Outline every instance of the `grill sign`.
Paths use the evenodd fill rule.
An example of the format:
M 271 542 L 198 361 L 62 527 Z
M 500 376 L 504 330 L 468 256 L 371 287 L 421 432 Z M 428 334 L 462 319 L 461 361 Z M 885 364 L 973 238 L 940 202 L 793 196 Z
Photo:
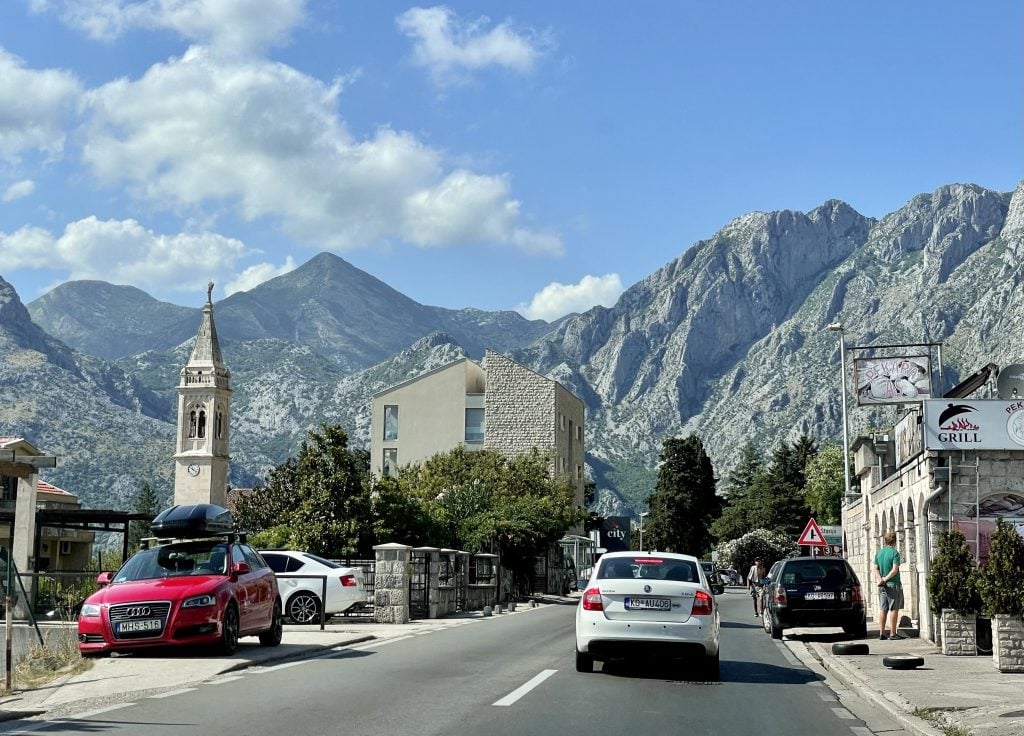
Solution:
M 981 449 L 1008 450 L 1018 450 L 1024 447 L 1024 401 L 982 400 L 946 400 L 925 400 L 925 446 L 927 450 L 958 449 L 976 450 Z

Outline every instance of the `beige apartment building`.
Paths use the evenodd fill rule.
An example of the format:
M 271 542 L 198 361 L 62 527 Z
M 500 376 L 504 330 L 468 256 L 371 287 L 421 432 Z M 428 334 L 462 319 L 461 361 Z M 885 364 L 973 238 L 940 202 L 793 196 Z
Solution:
M 581 400 L 558 382 L 541 375 L 495 351 L 487 350 L 482 363 L 462 359 L 380 392 L 371 399 L 371 470 L 379 476 L 394 472 L 398 467 L 425 460 L 434 455 L 464 445 L 469 449 L 492 449 L 513 457 L 535 449 L 552 454 L 552 474 L 568 476 L 574 485 L 576 505 L 583 506 L 584 474 L 584 406 Z

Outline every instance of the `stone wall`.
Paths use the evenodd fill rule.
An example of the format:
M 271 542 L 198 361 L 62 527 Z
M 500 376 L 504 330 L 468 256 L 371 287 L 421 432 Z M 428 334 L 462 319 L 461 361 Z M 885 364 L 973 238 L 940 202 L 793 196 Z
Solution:
M 977 618 L 976 614 L 963 615 L 951 610 L 943 610 L 941 620 L 941 645 L 943 654 L 951 656 L 977 656 Z
M 387 544 L 374 547 L 376 560 L 375 567 L 374 618 L 377 623 L 404 624 L 409 622 L 409 569 L 411 546 L 397 544 Z
M 1024 672 L 1024 619 L 1020 616 L 1010 616 L 998 614 L 992 618 L 993 640 L 993 660 L 999 672 Z
M 494 351 L 487 351 L 485 361 L 487 388 L 485 399 L 485 448 L 494 449 L 511 456 L 527 453 L 536 447 L 545 453 L 553 447 L 556 417 L 555 383 L 543 376 Z

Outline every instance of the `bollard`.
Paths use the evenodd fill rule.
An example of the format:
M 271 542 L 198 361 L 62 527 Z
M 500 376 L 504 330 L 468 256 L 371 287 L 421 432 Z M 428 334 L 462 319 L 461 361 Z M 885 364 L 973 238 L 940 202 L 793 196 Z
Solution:
M 501 614 L 503 610 L 501 605 L 499 604 L 498 604 L 494 606 L 494 613 L 497 614 Z
M 483 616 L 486 617 L 490 617 L 492 614 L 492 610 L 490 606 L 484 606 L 483 611 Z
M 537 606 L 537 601 L 535 600 L 531 600 L 529 604 L 530 608 L 536 608 Z
M 508 607 L 508 611 L 513 613 L 516 609 L 516 602 L 512 600 L 510 600 L 507 605 Z

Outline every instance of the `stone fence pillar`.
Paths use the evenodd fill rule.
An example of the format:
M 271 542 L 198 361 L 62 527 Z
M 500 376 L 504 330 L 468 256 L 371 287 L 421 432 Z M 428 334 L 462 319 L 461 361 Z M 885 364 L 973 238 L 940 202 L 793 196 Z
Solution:
M 411 546 L 395 543 L 375 545 L 374 618 L 377 623 L 404 624 L 409 622 L 409 586 Z

